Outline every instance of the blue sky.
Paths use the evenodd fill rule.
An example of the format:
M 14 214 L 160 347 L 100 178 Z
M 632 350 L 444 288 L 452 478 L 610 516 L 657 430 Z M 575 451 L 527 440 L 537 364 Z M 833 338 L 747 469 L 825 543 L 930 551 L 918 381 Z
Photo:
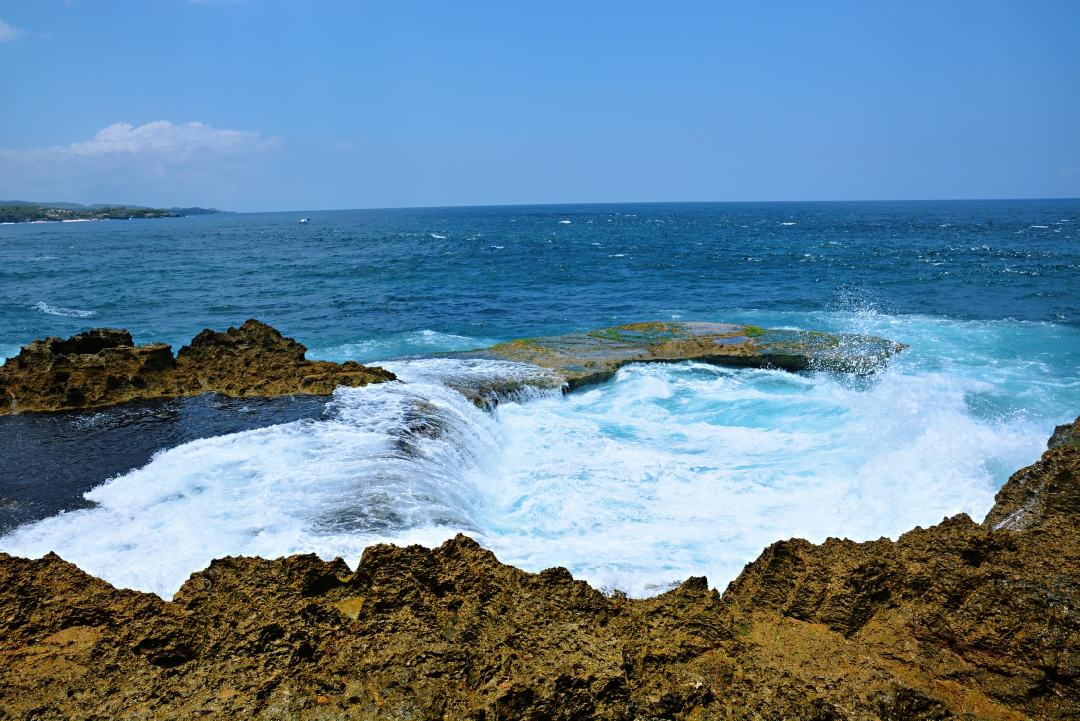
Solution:
M 1080 2 L 696 2 L 450 3 L 118 1 L 0 0 L 0 199 L 215 206 L 233 211 L 578 202 L 1080 197 Z

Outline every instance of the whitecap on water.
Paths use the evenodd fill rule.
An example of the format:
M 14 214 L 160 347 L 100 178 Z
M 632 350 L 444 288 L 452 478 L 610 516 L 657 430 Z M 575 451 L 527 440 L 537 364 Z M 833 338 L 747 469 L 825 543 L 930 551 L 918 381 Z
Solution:
M 49 305 L 43 301 L 39 301 L 33 307 L 42 312 L 50 315 L 81 318 L 87 318 L 97 315 L 96 311 L 78 310 Z

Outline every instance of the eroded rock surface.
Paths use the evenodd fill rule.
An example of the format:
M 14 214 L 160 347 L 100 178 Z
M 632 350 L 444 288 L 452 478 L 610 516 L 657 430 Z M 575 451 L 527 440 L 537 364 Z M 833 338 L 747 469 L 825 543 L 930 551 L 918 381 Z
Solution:
M 128 400 L 193 395 L 212 390 L 231 396 L 276 396 L 302 393 L 329 394 L 340 384 L 353 387 L 396 379 L 393 374 L 379 367 L 366 367 L 350 360 L 342 364 L 306 360 L 304 346 L 267 325 L 251 318 L 239 328 L 229 328 L 226 333 L 204 330 L 174 356 L 169 345 L 158 343 L 136 346 L 126 330 L 95 329 L 64 340 L 56 336 L 31 342 L 0 368 L 0 414 L 21 411 L 45 411 L 113 405 Z
M 1048 448 L 1052 449 L 1064 445 L 1080 446 L 1080 418 L 1075 422 L 1058 426 L 1048 442 Z
M 1080 717 L 1080 509 L 1080 448 L 1064 444 L 1009 479 L 984 525 L 961 515 L 892 540 L 857 543 L 832 539 L 819 546 L 793 539 L 771 545 L 720 595 L 702 578 L 691 578 L 669 593 L 643 600 L 604 595 L 558 567 L 533 575 L 506 565 L 463 535 L 438 548 L 377 546 L 368 549 L 355 573 L 339 560 L 324 562 L 311 555 L 280 559 L 224 558 L 192 576 L 170 603 L 148 594 L 116 589 L 52 555 L 36 561 L 0 555 L 0 719 L 54 718 L 493 719 L 1068 719 Z M 1001 526 L 1019 508 L 1025 509 L 1024 523 Z
M 602 382 L 611 378 L 621 366 L 634 362 L 672 362 L 691 360 L 712 364 L 742 367 L 774 367 L 788 370 L 829 369 L 860 373 L 871 373 L 906 346 L 873 336 L 765 329 L 749 325 L 700 322 L 650 322 L 624 325 L 585 333 L 517 340 L 480 350 L 440 354 L 444 357 L 494 359 L 528 363 L 553 371 L 565 382 L 569 390 L 585 385 Z

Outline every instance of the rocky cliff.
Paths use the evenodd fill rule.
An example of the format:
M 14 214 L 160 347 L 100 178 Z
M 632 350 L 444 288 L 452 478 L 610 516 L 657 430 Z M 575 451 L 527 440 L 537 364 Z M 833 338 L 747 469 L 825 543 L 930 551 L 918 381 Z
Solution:
M 174 357 L 170 346 L 159 342 L 136 347 L 126 330 L 96 329 L 67 338 L 52 337 L 31 342 L 0 368 L 0 414 L 22 411 L 46 411 L 111 405 L 129 400 L 194 395 L 213 390 L 231 396 L 275 396 L 301 393 L 330 394 L 338 385 L 358 386 L 395 379 L 395 375 L 379 367 L 366 367 L 349 360 L 343 364 L 305 359 L 306 347 L 267 325 L 251 318 L 239 328 L 230 328 L 224 333 L 204 329 Z
M 100 718 L 521 719 L 1063 719 L 1080 717 L 1080 447 L 1064 442 L 1009 479 L 983 525 L 962 514 L 931 528 L 865 543 L 831 539 L 820 547 L 798 539 L 772 544 L 720 595 L 702 578 L 691 578 L 674 591 L 646 600 L 604 595 L 558 567 L 533 575 L 506 565 L 463 535 L 438 548 L 378 546 L 367 549 L 355 573 L 339 560 L 326 562 L 310 555 L 278 559 L 224 558 L 192 576 L 170 603 L 148 594 L 112 588 L 53 555 L 35 561 L 0 554 L 0 719 Z

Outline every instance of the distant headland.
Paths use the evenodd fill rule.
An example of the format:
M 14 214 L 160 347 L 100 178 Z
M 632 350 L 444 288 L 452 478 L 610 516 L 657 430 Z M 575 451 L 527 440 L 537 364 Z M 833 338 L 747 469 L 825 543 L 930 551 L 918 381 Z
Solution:
M 179 217 L 190 215 L 217 214 L 230 212 L 212 208 L 192 207 L 183 208 L 175 207 L 166 209 L 129 205 L 114 205 L 102 204 L 86 205 L 64 202 L 35 202 L 15 200 L 13 201 L 0 201 L 0 223 L 47 222 L 63 222 L 144 218 Z

